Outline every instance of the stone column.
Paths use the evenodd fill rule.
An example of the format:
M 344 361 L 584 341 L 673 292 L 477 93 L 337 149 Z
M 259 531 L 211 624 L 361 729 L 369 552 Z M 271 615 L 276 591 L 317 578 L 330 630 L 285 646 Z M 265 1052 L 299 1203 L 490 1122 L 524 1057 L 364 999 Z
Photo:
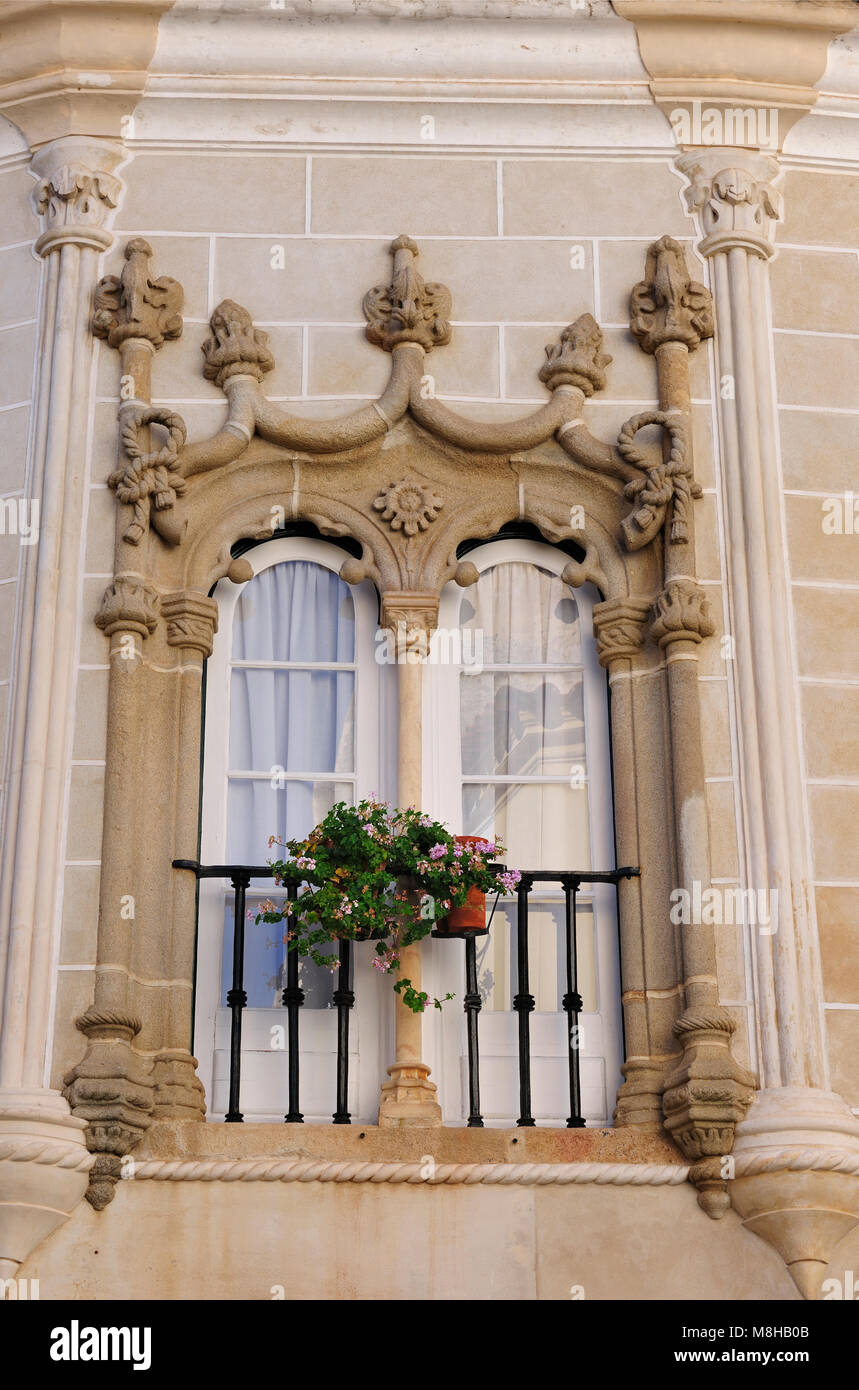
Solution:
M 34 248 L 45 262 L 31 488 L 41 505 L 40 542 L 29 557 L 22 593 L 22 619 L 12 720 L 11 774 L 4 823 L 0 939 L 4 962 L 0 1079 L 0 1261 L 7 1273 L 42 1239 L 65 1220 L 85 1190 L 90 1159 L 83 1142 L 84 1121 L 72 1117 L 65 1099 L 46 1087 L 56 934 L 56 896 L 62 873 L 64 783 L 72 732 L 69 711 L 74 708 L 75 646 L 86 478 L 87 438 L 93 355 L 88 326 L 100 255 L 113 243 L 109 223 L 122 186 L 114 171 L 125 156 L 120 143 L 67 136 L 41 147 L 33 158 L 34 205 L 44 224 Z
M 630 328 L 642 349 L 656 358 L 660 411 L 639 417 L 633 424 L 657 421 L 663 425 L 665 481 L 674 493 L 666 505 L 663 544 L 663 587 L 653 606 L 650 635 L 664 656 L 670 717 L 671 773 L 676 831 L 677 884 L 692 902 L 710 886 L 709 838 L 698 677 L 698 645 L 715 631 L 705 593 L 697 581 L 693 499 L 702 493 L 694 478 L 688 356 L 713 334 L 712 299 L 706 287 L 691 280 L 682 245 L 665 236 L 648 249 L 644 280 L 634 288 L 630 301 Z M 687 920 L 680 927 L 683 1011 L 671 1029 L 683 1052 L 665 1079 L 663 1102 L 665 1126 L 694 1164 L 690 1177 L 699 1186 L 699 1201 L 710 1216 L 721 1217 L 729 1204 L 718 1161 L 731 1150 L 736 1123 L 745 1115 L 752 1098 L 755 1078 L 732 1057 L 730 1044 L 736 1025 L 731 1013 L 719 1006 L 713 925 Z M 651 504 L 642 509 L 645 524 L 659 490 L 654 472 L 640 495 Z M 637 512 L 625 524 L 628 542 L 636 543 Z
M 437 623 L 438 598 L 427 594 L 394 593 L 383 596 L 382 625 L 390 629 L 396 640 L 398 633 L 406 632 L 405 652 L 398 649 L 398 732 L 397 805 L 420 808 L 422 795 L 422 711 L 423 661 L 429 647 L 429 635 Z M 422 1059 L 422 1015 L 411 1010 L 397 997 L 395 1019 L 395 1061 L 387 1070 L 390 1080 L 382 1084 L 379 1117 L 380 1127 L 389 1128 L 440 1126 L 441 1108 L 436 1098 L 436 1085 L 429 1080 L 430 1068 Z M 401 950 L 399 974 L 420 991 L 422 943 L 418 942 Z
M 152 581 L 156 547 L 177 545 L 188 521 L 178 520 L 174 502 L 186 485 L 176 470 L 177 452 L 185 440 L 185 426 L 178 415 L 150 406 L 152 359 L 165 340 L 181 336 L 183 288 L 170 277 L 151 278 L 151 247 L 140 237 L 127 242 L 122 275 L 105 277 L 97 287 L 92 327 L 121 356 L 120 432 L 124 461 L 108 480 L 118 498 L 113 579 L 95 621 L 111 642 L 97 965 L 93 1003 L 76 1022 L 89 1041 L 84 1058 L 66 1076 L 66 1093 L 77 1115 L 88 1121 L 87 1145 L 97 1153 L 87 1197 L 98 1210 L 111 1200 L 124 1156 L 135 1146 L 157 1113 L 172 1118 L 202 1117 L 202 1091 L 188 1046 L 193 967 L 184 943 L 148 933 L 146 924 L 169 910 L 169 866 L 174 827 L 169 808 L 177 805 L 194 827 L 197 813 L 187 806 L 197 784 L 198 764 L 186 767 L 178 754 L 168 765 L 182 768 L 176 784 L 165 783 L 155 749 L 149 748 L 153 728 L 159 729 L 159 750 L 178 737 L 198 738 L 202 661 L 210 653 L 217 606 L 204 594 L 182 591 L 166 596 L 167 646 L 182 648 L 182 660 L 171 670 L 147 652 L 155 642 L 161 596 Z M 157 830 L 142 844 L 138 831 L 141 795 L 161 809 Z M 184 878 L 174 889 L 188 911 L 194 910 Z M 120 910 L 129 893 L 134 904 L 134 917 L 127 921 Z M 186 856 L 194 856 L 180 830 Z M 130 778 L 129 766 L 144 773 Z
M 650 690 L 653 680 L 641 658 L 651 605 L 650 598 L 627 596 L 608 599 L 594 606 L 593 619 L 599 663 L 608 671 L 612 708 L 614 785 L 627 790 L 615 800 L 616 849 L 619 864 L 654 866 L 652 872 L 619 884 L 621 951 L 623 966 L 623 1016 L 626 1059 L 621 1069 L 625 1080 L 618 1093 L 614 1123 L 660 1133 L 663 1128 L 662 1099 L 666 1066 L 676 1051 L 671 1029 L 677 1011 L 676 990 L 680 967 L 673 941 L 666 950 L 652 949 L 656 934 L 646 930 L 646 921 L 666 917 L 673 876 L 664 851 L 664 827 L 654 821 L 647 808 L 665 803 L 665 776 L 662 760 L 645 754 L 639 744 L 658 745 L 662 732 L 654 726 Z
M 717 317 L 717 350 L 721 403 L 721 449 L 734 641 L 740 768 L 744 797 L 747 888 L 776 891 L 772 922 L 754 935 L 762 1088 L 737 1132 L 732 1201 L 749 1226 L 780 1249 L 802 1293 L 811 1296 L 819 1285 L 832 1245 L 859 1220 L 859 1121 L 841 1098 L 825 1090 L 824 1046 L 819 1005 L 822 993 L 809 844 L 805 824 L 789 610 L 790 596 L 778 461 L 767 261 L 772 255 L 774 226 L 781 214 L 781 199 L 774 186 L 780 170 L 775 159 L 746 150 L 710 148 L 681 156 L 677 164 L 691 182 L 686 194 L 689 210 L 699 215 L 702 253 L 710 259 Z

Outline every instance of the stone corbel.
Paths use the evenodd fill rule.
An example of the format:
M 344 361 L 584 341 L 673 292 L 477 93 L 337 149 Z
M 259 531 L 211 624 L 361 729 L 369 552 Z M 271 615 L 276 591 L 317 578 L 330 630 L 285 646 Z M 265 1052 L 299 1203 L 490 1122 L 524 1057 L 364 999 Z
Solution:
M 744 1117 L 753 1099 L 756 1085 L 754 1076 L 735 1059 L 731 1052 L 731 1039 L 737 1024 L 727 1010 L 716 1005 L 704 1010 L 690 1009 L 674 1022 L 673 1031 L 682 1048 L 682 1058 L 666 1079 L 663 1100 L 665 1127 L 692 1163 L 690 1178 L 697 1188 L 699 1205 L 713 1219 L 720 1219 L 731 1205 L 728 1186 L 732 1173 L 731 1165 L 725 1161 L 733 1146 L 736 1127 Z
M 95 1156 L 89 1175 L 87 1199 L 96 1210 L 101 1210 L 112 1200 L 116 1185 L 122 1174 L 122 1160 L 140 1140 L 151 1124 L 155 1089 L 152 1061 L 135 1052 L 131 1043 L 142 1027 L 140 1019 L 120 1011 L 103 1009 L 93 1004 L 76 1022 L 76 1026 L 89 1039 L 85 1058 L 65 1074 L 63 1094 L 77 1119 L 87 1121 L 86 1146 Z

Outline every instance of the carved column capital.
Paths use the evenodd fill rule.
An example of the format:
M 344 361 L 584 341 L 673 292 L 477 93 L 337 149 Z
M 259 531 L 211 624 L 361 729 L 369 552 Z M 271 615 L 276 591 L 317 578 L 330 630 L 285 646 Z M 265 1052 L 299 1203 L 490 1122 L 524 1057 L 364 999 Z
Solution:
M 630 659 L 637 655 L 643 646 L 646 624 L 651 605 L 649 600 L 635 597 L 619 597 L 606 600 L 594 606 L 593 613 L 594 632 L 596 637 L 598 660 L 603 667 L 609 668 L 614 661 L 623 658 Z
M 274 358 L 268 346 L 270 335 L 254 326 L 250 312 L 234 301 L 226 299 L 216 307 L 210 319 L 211 336 L 201 345 L 204 356 L 204 377 L 223 389 L 226 381 L 237 375 L 248 375 L 260 382 L 264 374 L 274 368 Z
M 668 583 L 653 605 L 653 620 L 650 630 L 651 637 L 663 650 L 675 641 L 690 641 L 697 644 L 714 633 L 715 629 L 708 598 L 701 587 L 694 580 L 682 578 Z
M 585 313 L 562 331 L 558 342 L 545 345 L 546 359 L 539 372 L 539 378 L 552 391 L 563 385 L 576 387 L 589 397 L 606 386 L 605 368 L 613 361 L 612 357 L 603 351 L 603 333 L 591 314 Z
M 437 625 L 439 604 L 438 593 L 401 590 L 382 593 L 380 626 L 390 631 L 396 640 L 398 651 L 413 653 L 415 658 L 427 656 L 430 637 Z
M 150 263 L 153 253 L 151 246 L 142 238 L 132 238 L 126 245 L 124 253 L 126 263 L 120 276 L 105 276 L 97 285 L 94 302 L 93 331 L 95 335 L 106 339 L 111 347 L 118 349 L 128 339 L 145 339 L 157 350 L 166 339 L 179 338 L 183 326 L 181 311 L 184 301 L 184 290 L 179 282 L 166 276 L 153 280 L 150 275 Z
M 165 595 L 161 602 L 161 611 L 167 623 L 167 640 L 169 645 L 192 649 L 200 653 L 203 660 L 212 654 L 214 634 L 218 626 L 218 607 L 215 600 L 195 590 L 182 590 Z
M 394 261 L 391 283 L 386 286 L 377 286 L 364 295 L 363 312 L 367 320 L 366 335 L 369 341 L 389 352 L 399 343 L 415 343 L 426 351 L 450 342 L 451 326 L 448 320 L 451 309 L 450 291 L 442 284 L 424 282 L 415 265 L 419 252 L 417 244 L 408 236 L 402 235 L 391 244 L 390 250 Z
M 144 639 L 156 629 L 159 598 L 159 594 L 138 575 L 119 574 L 105 591 L 100 609 L 95 618 L 95 623 L 109 637 L 117 630 L 137 633 Z
M 652 354 L 665 342 L 678 342 L 693 350 L 703 340 L 713 336 L 714 328 L 712 298 L 707 287 L 691 279 L 683 247 L 671 237 L 665 235 L 647 249 L 645 279 L 633 288 L 630 298 L 630 331 L 644 351 Z
M 38 182 L 32 193 L 33 207 L 43 220 L 43 231 L 34 244 L 37 252 L 41 256 L 68 243 L 103 251 L 112 244 L 114 238 L 108 226 L 124 185 L 113 171 L 125 156 L 120 144 L 81 137 L 65 137 L 41 147 L 34 156 L 30 168 Z
M 706 256 L 740 247 L 766 260 L 773 255 L 775 223 L 781 219 L 783 204 L 781 194 L 773 187 L 780 170 L 777 161 L 764 154 L 713 149 L 697 150 L 677 158 L 678 168 L 691 180 L 685 196 L 689 212 L 697 215 L 703 238 L 698 248 Z

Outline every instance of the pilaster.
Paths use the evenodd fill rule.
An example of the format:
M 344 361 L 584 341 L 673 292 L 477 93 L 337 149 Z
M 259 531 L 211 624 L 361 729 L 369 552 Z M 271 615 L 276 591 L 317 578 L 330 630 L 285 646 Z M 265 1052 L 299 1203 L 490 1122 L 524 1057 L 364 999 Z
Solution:
M 737 1131 L 737 1166 L 730 1197 L 747 1224 L 782 1251 L 803 1294 L 814 1296 L 835 1240 L 859 1220 L 859 1177 L 855 1171 L 859 1124 L 844 1101 L 827 1091 L 820 1007 L 822 992 L 810 848 L 802 810 L 804 800 L 789 612 L 790 596 L 778 458 L 767 261 L 774 252 L 775 227 L 781 214 L 778 161 L 756 152 L 705 148 L 682 156 L 677 163 L 690 182 L 685 196 L 701 232 L 700 250 L 710 259 L 717 320 L 717 373 L 731 388 L 721 392 L 721 450 L 735 659 L 733 663 L 738 715 L 738 747 L 744 802 L 748 886 L 775 894 L 772 923 L 754 933 L 761 1090 Z M 833 1195 L 829 1163 L 836 1152 L 844 1151 L 837 1200 Z M 801 1131 L 803 1163 L 796 1167 L 788 1155 Z M 834 1202 L 841 1215 L 831 1220 Z
M 43 224 L 34 248 L 45 262 L 40 331 L 40 361 L 30 487 L 41 504 L 40 536 L 24 573 L 18 671 L 12 715 L 10 781 L 5 813 L 0 901 L 0 943 L 5 959 L 0 1060 L 0 1127 L 24 1153 L 0 1172 L 0 1258 L 20 1262 L 46 1233 L 64 1220 L 85 1191 L 90 1160 L 84 1146 L 84 1126 L 57 1092 L 46 1089 L 57 918 L 57 894 L 63 871 L 64 785 L 71 741 L 86 470 L 88 417 L 93 357 L 88 323 L 99 255 L 111 244 L 110 222 L 122 187 L 115 171 L 124 156 L 118 143 L 70 136 L 43 146 L 32 159 L 33 205 Z M 43 1159 L 26 1140 L 54 1135 L 65 1157 Z

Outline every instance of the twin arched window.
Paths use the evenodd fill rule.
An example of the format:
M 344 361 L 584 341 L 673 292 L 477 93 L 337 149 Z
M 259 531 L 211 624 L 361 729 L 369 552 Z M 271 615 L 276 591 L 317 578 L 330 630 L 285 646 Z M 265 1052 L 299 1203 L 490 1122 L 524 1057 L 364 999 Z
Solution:
M 449 584 L 441 600 L 439 627 L 424 674 L 423 809 L 459 831 L 503 840 L 509 866 L 526 870 L 606 868 L 614 864 L 605 678 L 596 660 L 590 612 L 594 594 L 570 591 L 558 577 L 567 557 L 540 543 L 504 539 L 471 552 L 481 578 L 466 591 Z M 265 863 L 269 837 L 294 838 L 309 832 L 336 800 L 353 801 L 371 793 L 396 802 L 396 647 L 379 639 L 377 594 L 368 581 L 351 589 L 337 577 L 343 552 L 324 541 L 276 539 L 247 553 L 255 576 L 244 585 L 218 584 L 219 630 L 207 677 L 201 852 L 202 862 Z M 621 1055 L 614 891 L 597 888 L 579 898 L 579 955 L 585 1008 L 582 1077 L 585 1113 L 592 1123 L 609 1123 Z M 562 1013 L 563 911 L 558 895 L 550 887 L 532 896 L 532 988 L 536 996 L 534 1088 L 537 1118 L 559 1122 L 567 1044 Z M 269 1040 L 284 982 L 284 947 L 277 930 L 261 926 L 247 929 L 244 1091 L 247 1118 L 282 1118 L 282 1076 Z M 223 883 L 201 882 L 195 1044 L 214 1117 L 225 1110 L 227 966 L 230 958 L 231 904 Z M 481 1041 L 487 1122 L 509 1123 L 516 1112 L 510 905 L 501 902 L 479 955 L 479 986 L 486 1015 Z M 449 1123 L 464 1119 L 461 943 L 425 942 L 425 984 L 433 993 L 458 995 L 430 1024 L 426 1045 Z M 392 995 L 356 948 L 356 1026 L 353 1030 L 353 1114 L 371 1123 L 392 1045 Z M 304 1083 L 320 1102 L 302 1101 L 307 1119 L 329 1119 L 334 1040 L 330 974 L 302 966 L 306 1003 L 303 1018 Z M 271 884 L 259 879 L 249 897 L 270 895 Z

